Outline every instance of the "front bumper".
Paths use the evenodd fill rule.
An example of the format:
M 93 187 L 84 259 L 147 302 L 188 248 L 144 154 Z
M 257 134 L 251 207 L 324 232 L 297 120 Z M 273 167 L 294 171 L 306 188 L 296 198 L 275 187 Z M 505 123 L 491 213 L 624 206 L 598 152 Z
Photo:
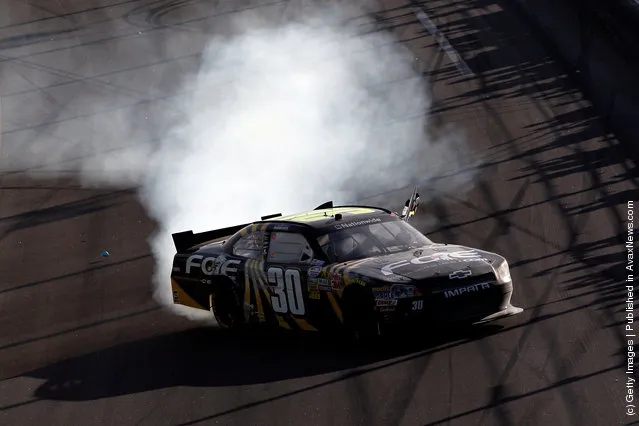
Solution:
M 492 314 L 486 316 L 472 323 L 474 325 L 478 325 L 494 321 L 500 319 L 505 318 L 516 315 L 523 312 L 523 308 L 518 307 L 508 304 L 506 308 Z
M 399 299 L 391 303 L 385 303 L 377 308 L 381 324 L 392 325 L 411 323 L 466 324 L 482 324 L 521 313 L 523 309 L 514 306 L 510 303 L 513 291 L 512 281 L 502 284 L 491 282 L 489 288 L 474 292 L 459 293 L 449 289 L 436 291 L 429 294 L 423 294 L 419 296 Z

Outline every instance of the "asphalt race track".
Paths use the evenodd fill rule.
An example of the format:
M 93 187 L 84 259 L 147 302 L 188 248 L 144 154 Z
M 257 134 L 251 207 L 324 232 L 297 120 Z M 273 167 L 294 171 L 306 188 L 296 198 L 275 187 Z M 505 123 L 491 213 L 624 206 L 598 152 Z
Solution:
M 440 221 L 424 230 L 434 240 L 456 242 L 507 254 L 516 286 L 514 304 L 526 309 L 521 315 L 479 330 L 413 338 L 401 346 L 374 351 L 344 350 L 328 342 L 272 336 L 242 340 L 165 312 L 151 299 L 153 263 L 146 240 L 154 226 L 131 190 L 84 189 L 72 172 L 50 181 L 4 168 L 3 158 L 37 139 L 55 142 L 81 133 L 88 116 L 106 111 L 89 111 L 74 101 L 74 94 L 88 91 L 107 100 L 104 110 L 165 103 L 172 90 L 171 77 L 192 66 L 208 31 L 225 31 L 225 20 L 234 13 L 263 13 L 275 20 L 303 12 L 305 1 L 90 1 L 0 0 L 0 95 L 3 109 L 0 162 L 0 238 L 0 424 L 9 425 L 402 425 L 617 425 L 637 420 L 624 414 L 626 390 L 624 321 L 626 202 L 637 198 L 636 168 L 623 154 L 616 139 L 606 133 L 592 108 L 557 65 L 508 0 L 429 1 L 421 6 L 434 26 L 420 22 L 410 3 L 397 0 L 380 1 L 376 12 L 360 18 L 363 31 L 379 28 L 393 30 L 414 52 L 436 98 L 432 113 L 437 128 L 453 123 L 470 137 L 472 159 L 481 164 L 479 182 L 463 197 L 445 195 L 425 208 Z M 136 48 L 179 32 L 183 42 L 137 52 Z M 464 60 L 460 62 L 441 39 L 428 33 L 436 28 Z

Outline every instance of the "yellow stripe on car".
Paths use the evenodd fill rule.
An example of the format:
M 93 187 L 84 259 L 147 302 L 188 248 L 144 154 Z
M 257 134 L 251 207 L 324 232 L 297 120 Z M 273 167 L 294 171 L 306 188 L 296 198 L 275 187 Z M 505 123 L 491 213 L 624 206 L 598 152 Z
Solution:
M 172 290 L 174 293 L 174 303 L 179 304 L 186 306 L 206 310 L 210 310 L 206 307 L 204 307 L 197 302 L 188 295 L 174 279 L 171 279 Z M 175 300 L 175 296 L 177 296 L 177 301 Z
M 376 210 L 368 208 L 348 207 L 342 207 L 340 208 L 335 208 L 318 210 L 310 212 L 301 213 L 278 217 L 268 220 L 285 221 L 292 221 L 304 223 L 330 219 L 329 218 L 337 213 L 346 214 L 352 214 L 354 215 L 372 213 L 376 212 Z
M 343 317 L 341 308 L 335 297 L 332 293 L 327 293 L 328 298 L 333 310 L 341 323 L 343 323 Z
M 258 280 L 254 280 L 253 283 L 254 288 L 256 297 L 256 301 L 258 314 L 258 320 L 261 322 L 265 321 L 265 319 L 263 307 L 261 299 L 261 285 L 256 281 Z
M 290 330 L 291 328 L 290 326 L 281 315 L 276 315 L 277 318 L 280 326 L 281 327 L 285 328 Z
M 305 319 L 297 318 L 293 317 L 293 319 L 297 324 L 298 326 L 304 330 L 309 331 L 318 331 L 317 329 L 308 323 Z

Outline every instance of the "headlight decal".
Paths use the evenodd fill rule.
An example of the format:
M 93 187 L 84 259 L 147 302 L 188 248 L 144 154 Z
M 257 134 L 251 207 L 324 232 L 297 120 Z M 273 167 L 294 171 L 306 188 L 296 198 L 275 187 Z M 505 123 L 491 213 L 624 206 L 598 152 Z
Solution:
M 416 286 L 397 284 L 391 285 L 391 295 L 393 299 L 411 298 L 419 295 L 419 291 Z
M 509 282 L 513 281 L 512 280 L 510 273 L 508 262 L 504 260 L 500 265 L 494 268 L 494 271 L 497 278 L 497 281 L 502 284 Z

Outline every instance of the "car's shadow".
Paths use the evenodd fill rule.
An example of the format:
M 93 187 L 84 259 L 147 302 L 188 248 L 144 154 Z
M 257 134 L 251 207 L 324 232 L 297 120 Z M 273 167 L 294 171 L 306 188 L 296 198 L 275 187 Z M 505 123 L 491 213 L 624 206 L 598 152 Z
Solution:
M 396 336 L 391 340 L 371 345 L 353 345 L 333 338 L 272 333 L 256 335 L 234 336 L 219 329 L 203 327 L 119 345 L 60 362 L 24 374 L 47 380 L 35 392 L 34 396 L 41 399 L 66 400 L 91 400 L 176 386 L 203 386 L 210 387 L 246 385 L 291 379 L 347 370 L 386 360 L 393 360 L 403 356 L 427 356 L 431 353 L 497 332 L 501 326 L 485 326 L 478 328 L 450 330 L 425 337 L 416 335 Z

